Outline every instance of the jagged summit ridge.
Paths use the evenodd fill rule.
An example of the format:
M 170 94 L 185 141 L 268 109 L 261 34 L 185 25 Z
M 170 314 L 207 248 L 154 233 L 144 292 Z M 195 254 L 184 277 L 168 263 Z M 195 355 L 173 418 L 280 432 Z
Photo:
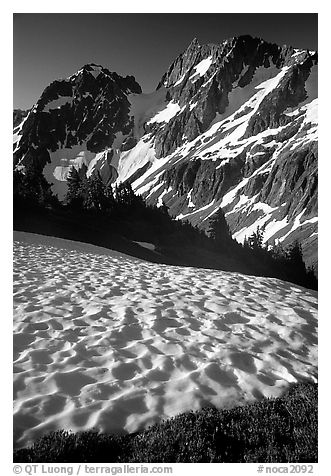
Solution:
M 301 51 L 297 52 L 291 47 L 281 47 L 250 36 L 242 36 L 223 41 L 222 45 L 206 45 L 192 49 L 190 45 L 186 51 L 175 60 L 163 77 L 159 85 L 167 88 L 167 96 L 171 103 L 178 104 L 182 114 L 176 116 L 177 128 L 180 127 L 182 134 L 167 134 L 167 126 L 165 126 L 162 136 L 157 142 L 157 155 L 164 156 L 182 144 L 183 137 L 189 140 L 195 139 L 201 132 L 205 132 L 217 115 L 229 114 L 229 97 L 234 90 L 243 89 L 254 80 L 257 86 L 260 72 L 261 79 L 270 79 L 282 68 L 290 69 L 292 73 L 306 75 L 316 58 L 310 56 L 309 52 Z M 287 87 L 287 93 L 290 104 L 297 103 L 300 98 L 291 99 L 291 87 Z M 281 112 L 278 107 L 277 114 L 274 114 L 274 125 L 278 126 Z M 250 126 L 255 129 L 263 127 L 260 120 L 259 124 Z M 305 94 L 301 91 L 301 98 Z M 283 105 L 286 110 L 286 101 Z M 286 79 L 291 75 L 287 74 Z M 189 108 L 185 107 L 188 103 Z
M 262 65 L 267 66 L 270 62 L 278 67 L 285 66 L 287 62 L 295 61 L 292 53 L 303 54 L 312 56 L 315 52 L 296 49 L 291 46 L 284 45 L 280 46 L 279 45 L 267 42 L 262 39 L 248 35 L 237 36 L 225 40 L 219 44 L 212 44 L 200 45 L 196 38 L 192 41 L 184 52 L 177 57 L 162 78 L 158 86 L 161 87 L 164 83 L 167 87 L 175 85 L 180 76 L 194 68 L 198 62 L 211 56 L 212 61 L 210 66 L 213 65 L 212 72 L 224 62 L 232 62 L 235 56 L 238 63 L 240 57 L 243 63 L 255 67 Z

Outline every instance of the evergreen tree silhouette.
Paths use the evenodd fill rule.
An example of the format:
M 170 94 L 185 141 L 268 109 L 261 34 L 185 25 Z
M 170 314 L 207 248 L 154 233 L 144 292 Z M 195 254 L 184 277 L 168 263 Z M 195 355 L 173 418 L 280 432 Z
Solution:
M 257 250 L 255 251 L 267 249 L 267 246 L 264 246 L 263 243 L 265 227 L 264 226 L 260 227 L 258 225 L 256 231 L 252 233 L 249 237 L 245 238 L 244 242 L 244 246 L 251 248 L 253 250 Z
M 89 177 L 87 181 L 87 193 L 84 206 L 88 209 L 95 208 L 93 209 L 102 210 L 104 207 L 106 198 L 105 195 L 105 186 L 100 175 L 99 171 L 90 177 Z
M 210 237 L 216 244 L 221 245 L 226 243 L 231 240 L 231 234 L 222 209 L 220 207 L 215 214 L 209 219 L 209 227 L 208 232 Z
M 303 259 L 302 247 L 298 241 L 295 241 L 293 245 L 288 249 L 287 254 L 287 260 L 291 267 L 291 269 L 295 276 L 299 279 L 301 278 L 299 277 L 304 277 L 306 274 L 306 268 Z
M 68 190 L 65 199 L 66 203 L 71 207 L 75 209 L 79 209 L 83 208 L 82 186 L 82 180 L 81 175 L 73 165 L 68 175 L 67 180 Z
M 48 183 L 43 174 L 41 169 L 32 164 L 28 165 L 24 166 L 24 170 L 14 170 L 13 177 L 13 191 L 14 205 L 35 206 L 44 206 L 55 205 L 57 201 L 51 190 L 51 185 L 53 184 Z

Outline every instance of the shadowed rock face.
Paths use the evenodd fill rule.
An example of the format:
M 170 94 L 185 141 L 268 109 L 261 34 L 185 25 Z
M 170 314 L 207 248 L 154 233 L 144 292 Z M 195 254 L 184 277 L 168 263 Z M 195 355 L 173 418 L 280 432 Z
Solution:
M 234 160 L 223 167 L 219 167 L 221 161 L 204 161 L 199 159 L 178 164 L 171 168 L 165 171 L 161 178 L 165 183 L 167 188 L 172 187 L 177 191 L 180 196 L 185 195 L 192 189 L 191 197 L 197 208 L 199 208 L 213 200 L 219 200 L 229 188 L 235 185 L 240 177 L 243 163 L 243 157 L 238 157 Z
M 97 65 L 87 65 L 68 79 L 56 81 L 47 88 L 24 122 L 15 145 L 14 162 L 17 167 L 33 162 L 44 168 L 44 174 L 49 181 L 61 179 L 65 185 L 67 169 L 73 164 L 78 169 L 84 162 L 90 174 L 99 171 L 105 181 L 128 181 L 153 204 L 166 204 L 174 216 L 185 219 L 202 228 L 208 229 L 208 217 L 221 206 L 234 237 L 241 241 L 259 226 L 266 226 L 266 238 L 271 244 L 279 238 L 285 246 L 299 240 L 302 244 L 307 265 L 317 265 L 317 112 L 317 53 L 269 43 L 246 35 L 226 40 L 218 45 L 200 45 L 195 38 L 163 75 L 155 93 L 144 95 L 132 76 L 123 78 Z M 63 157 L 67 161 L 65 171 L 62 165 Z

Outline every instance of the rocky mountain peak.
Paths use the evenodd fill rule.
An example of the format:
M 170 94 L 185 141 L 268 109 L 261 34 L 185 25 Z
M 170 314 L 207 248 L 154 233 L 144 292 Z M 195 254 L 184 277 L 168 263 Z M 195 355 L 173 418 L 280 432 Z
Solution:
M 302 243 L 307 264 L 316 266 L 317 182 L 317 52 L 284 45 L 277 45 L 249 35 L 243 35 L 225 40 L 218 45 L 190 46 L 177 57 L 162 78 L 158 89 L 166 91 L 166 100 L 161 111 L 148 121 L 145 127 L 157 158 L 164 165 L 157 168 L 154 163 L 149 171 L 147 163 L 132 175 L 133 186 L 144 193 L 150 203 L 165 203 L 173 216 L 204 228 L 208 226 L 208 218 L 222 206 L 234 237 L 241 241 L 259 226 L 266 226 L 266 239 L 288 244 L 297 238 Z
M 43 93 L 35 106 L 26 117 L 16 113 L 23 120 L 15 129 L 14 161 L 16 168 L 32 162 L 40 163 L 47 181 L 55 183 L 53 191 L 63 198 L 69 169 L 73 166 L 78 169 L 83 164 L 88 167 L 88 175 L 98 171 L 106 182 L 129 180 L 137 191 L 145 196 L 150 203 L 168 206 L 171 214 L 179 219 L 186 219 L 203 228 L 207 226 L 209 216 L 222 207 L 234 237 L 241 241 L 259 226 L 266 225 L 266 238 L 287 243 L 299 236 L 309 263 L 315 263 L 313 247 L 316 233 L 317 195 L 317 52 L 274 44 L 248 35 L 242 35 L 214 44 L 200 45 L 196 37 L 168 68 L 154 93 L 144 95 L 133 76 L 122 77 L 97 64 L 87 64 L 67 79 L 55 81 Z
M 121 144 L 132 131 L 133 121 L 129 114 L 130 108 L 129 95 L 142 93 L 141 88 L 133 76 L 123 77 L 97 64 L 91 63 L 85 65 L 68 78 L 56 80 L 49 85 L 43 92 L 40 98 L 30 112 L 15 130 L 14 161 L 15 167 L 22 169 L 32 163 L 38 163 L 49 182 L 54 183 L 53 191 L 62 199 L 66 190 L 66 182 L 68 174 L 72 166 L 78 168 L 89 165 L 99 152 L 102 156 L 93 170 L 98 171 L 102 167 L 103 178 L 107 182 L 116 178 L 116 171 L 110 162 L 114 154 L 112 147 L 117 137 L 121 137 Z

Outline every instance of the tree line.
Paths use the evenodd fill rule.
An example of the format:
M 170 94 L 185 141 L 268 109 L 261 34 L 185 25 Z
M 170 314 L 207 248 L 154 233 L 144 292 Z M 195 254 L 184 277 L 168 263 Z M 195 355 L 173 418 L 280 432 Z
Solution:
M 66 210 L 70 212 L 99 216 L 100 220 L 110 219 L 117 224 L 117 230 L 127 227 L 131 220 L 134 224 L 130 229 L 133 234 L 138 237 L 143 235 L 160 244 L 170 246 L 194 246 L 214 252 L 238 257 L 258 274 L 264 270 L 268 270 L 268 274 L 312 288 L 317 288 L 317 280 L 312 269 L 306 269 L 303 259 L 302 249 L 299 243 L 295 243 L 291 247 L 284 248 L 279 244 L 273 248 L 264 243 L 264 228 L 259 228 L 241 244 L 237 243 L 232 237 L 222 209 L 218 209 L 209 219 L 207 233 L 191 224 L 187 221 L 175 220 L 171 217 L 165 204 L 160 207 L 148 205 L 141 196 L 135 194 L 129 181 L 115 185 L 104 183 L 98 171 L 87 177 L 87 168 L 84 164 L 78 171 L 73 166 L 68 177 L 68 189 L 64 203 L 60 203 L 51 190 L 51 186 L 46 180 L 41 170 L 34 166 L 26 167 L 24 171 L 15 170 L 13 183 L 14 201 L 14 207 L 35 208 L 45 208 Z
M 258 226 L 255 232 L 244 240 L 243 249 L 251 252 L 257 261 L 261 261 L 265 263 L 273 263 L 278 267 L 285 270 L 288 270 L 288 280 L 293 281 L 304 286 L 316 289 L 317 287 L 317 280 L 313 268 L 306 268 L 303 258 L 302 245 L 297 241 L 285 248 L 279 241 L 273 246 L 269 246 L 268 242 L 264 242 L 265 226 L 260 227 Z

